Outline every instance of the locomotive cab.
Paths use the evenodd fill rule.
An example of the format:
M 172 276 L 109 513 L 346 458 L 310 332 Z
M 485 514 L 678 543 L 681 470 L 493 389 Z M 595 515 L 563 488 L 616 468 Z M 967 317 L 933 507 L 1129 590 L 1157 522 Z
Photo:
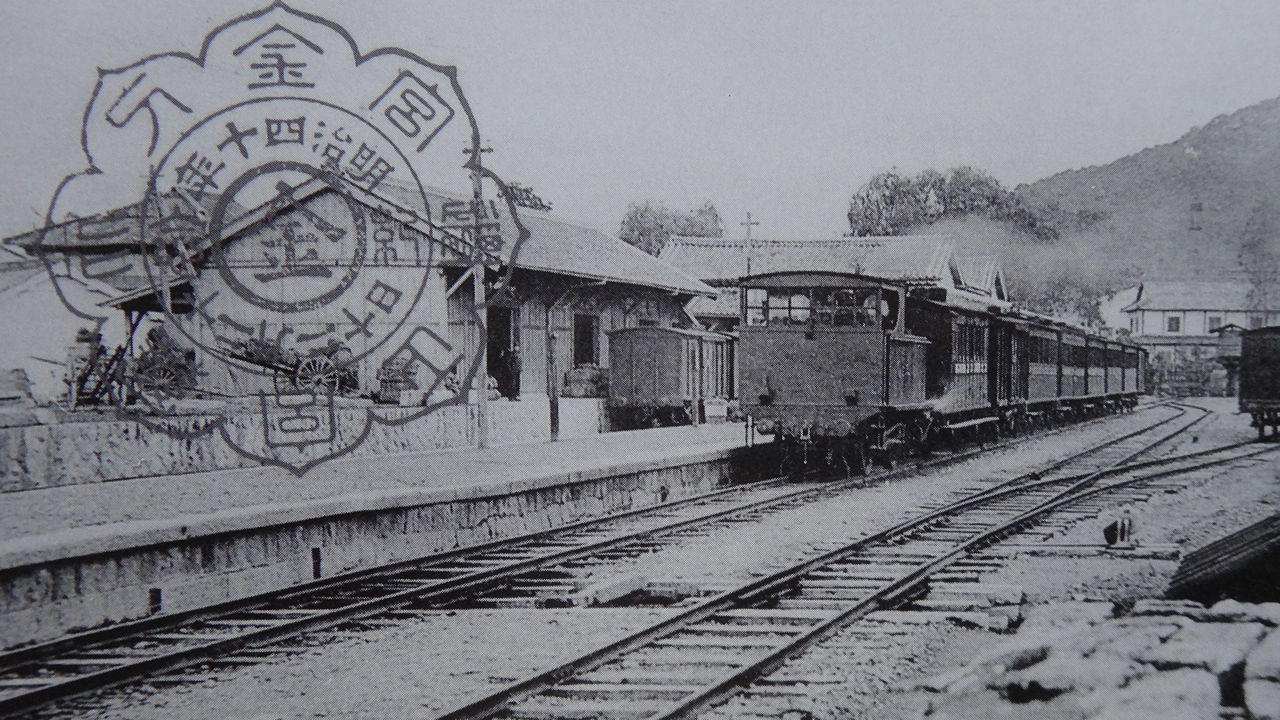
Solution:
M 740 341 L 740 395 L 744 410 L 755 419 L 758 431 L 773 433 L 784 442 L 798 442 L 836 463 L 864 470 L 872 454 L 884 445 L 877 426 L 883 406 L 912 399 L 924 400 L 924 377 L 914 370 L 922 364 L 905 356 L 923 355 L 928 341 L 904 334 L 905 288 L 869 278 L 841 273 L 777 273 L 747 278 L 743 283 Z

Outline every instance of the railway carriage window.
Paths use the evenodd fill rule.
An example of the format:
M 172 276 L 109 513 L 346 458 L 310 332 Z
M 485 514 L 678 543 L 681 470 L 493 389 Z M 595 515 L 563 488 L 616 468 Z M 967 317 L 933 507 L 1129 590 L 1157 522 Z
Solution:
M 816 324 L 825 325 L 834 325 L 834 290 L 830 288 L 814 288 L 811 293 L 811 305 L 812 319 Z
M 768 324 L 773 325 L 784 325 L 788 323 L 790 315 L 789 302 L 792 291 L 788 289 L 770 289 L 768 293 L 767 306 Z
M 1041 364 L 1045 362 L 1045 339 L 1039 336 L 1034 335 L 1030 335 L 1027 351 L 1028 358 L 1030 363 Z
M 790 299 L 790 310 L 789 321 L 793 324 L 807 324 L 811 316 L 811 300 L 807 291 L 803 290 L 792 291 Z
M 834 292 L 833 296 L 836 305 L 844 307 L 856 307 L 861 304 L 860 294 L 858 291 L 850 289 L 842 289 Z
M 880 313 L 882 320 L 882 328 L 886 330 L 892 330 L 897 327 L 900 298 L 898 291 L 887 290 L 882 293 L 880 304 Z
M 834 314 L 834 324 L 838 326 L 851 327 L 874 327 L 878 320 L 879 292 L 874 289 L 842 289 L 835 292 L 835 302 L 837 307 Z
M 875 327 L 879 321 L 879 292 L 875 289 L 780 288 L 766 290 L 749 288 L 746 301 L 746 318 L 749 325 L 777 325 Z
M 767 324 L 768 294 L 765 289 L 755 288 L 748 288 L 746 294 L 746 321 L 749 326 L 762 326 Z

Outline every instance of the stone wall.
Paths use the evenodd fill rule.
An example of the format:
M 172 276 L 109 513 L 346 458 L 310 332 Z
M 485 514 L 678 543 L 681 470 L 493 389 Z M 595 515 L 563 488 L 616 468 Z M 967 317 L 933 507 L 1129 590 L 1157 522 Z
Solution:
M 140 422 L 116 419 L 106 413 L 97 421 L 68 422 L 0 428 L 0 493 L 6 492 L 144 477 L 250 467 L 260 464 L 236 452 L 216 433 L 184 439 L 149 427 Z M 449 406 L 401 425 L 375 423 L 353 454 L 370 456 L 476 446 L 475 406 Z M 496 401 L 489 404 L 490 439 L 493 444 L 535 442 L 549 439 L 549 419 L 547 398 L 529 396 L 519 402 Z M 560 405 L 562 437 L 579 437 L 604 431 L 603 399 L 563 399 Z M 230 417 L 224 427 L 243 447 L 251 447 L 263 436 L 260 414 L 247 411 Z M 165 418 L 167 428 L 192 434 L 215 416 L 195 414 Z M 337 408 L 341 427 L 363 427 L 356 421 L 368 411 L 363 407 Z M 378 408 L 374 411 L 392 421 L 412 414 L 417 408 Z
M 95 552 L 88 542 L 76 554 L 0 569 L 0 646 L 51 639 L 71 630 L 146 616 L 153 590 L 160 591 L 164 612 L 191 609 L 311 581 L 317 557 L 324 577 L 540 531 L 578 521 L 683 498 L 727 485 L 758 448 L 697 454 L 657 466 L 652 461 L 587 473 L 518 480 L 495 488 L 473 489 L 463 498 L 455 487 L 437 493 L 438 499 L 420 499 L 369 510 L 307 513 L 291 510 L 249 529 L 199 534 L 187 526 L 169 536 L 186 539 L 141 541 L 121 549 Z

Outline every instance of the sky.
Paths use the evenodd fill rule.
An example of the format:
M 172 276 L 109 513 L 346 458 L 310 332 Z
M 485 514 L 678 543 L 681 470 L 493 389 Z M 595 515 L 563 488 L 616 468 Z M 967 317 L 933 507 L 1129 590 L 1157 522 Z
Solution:
M 527 184 L 555 206 L 555 213 L 614 233 L 630 201 L 656 200 L 679 209 L 715 202 L 731 237 L 740 237 L 746 212 L 758 221 L 756 236 L 784 239 L 828 238 L 846 231 L 848 197 L 874 174 L 892 168 L 908 172 L 966 164 L 986 169 L 1010 187 L 1073 168 L 1107 163 L 1151 145 L 1169 142 L 1213 117 L 1280 94 L 1280 2 L 1183 1 L 959 2 L 847 2 L 492 0 L 482 2 L 293 0 L 290 5 L 345 26 L 364 52 L 382 46 L 400 46 L 439 64 L 454 65 L 491 153 L 485 162 L 506 180 Z M 238 15 L 261 8 L 267 0 L 6 0 L 0 7 L 0 57 L 7 72 L 0 79 L 0 170 L 7 191 L 0 200 L 0 235 L 9 236 L 40 225 L 58 181 L 86 166 L 79 144 L 82 119 L 100 68 L 120 67 L 157 52 L 197 52 L 206 33 Z

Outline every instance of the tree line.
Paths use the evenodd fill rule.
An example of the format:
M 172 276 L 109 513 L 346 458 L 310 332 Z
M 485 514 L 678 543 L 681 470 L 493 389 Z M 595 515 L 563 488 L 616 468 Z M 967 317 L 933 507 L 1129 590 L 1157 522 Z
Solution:
M 974 222 L 994 222 L 999 231 L 982 233 L 984 246 L 965 248 L 972 253 L 998 255 L 1011 274 L 1009 278 L 1016 303 L 1045 313 L 1073 315 L 1087 322 L 1098 322 L 1098 297 L 1136 280 L 1129 268 L 1114 268 L 1093 249 L 1060 239 L 1058 226 L 1049 211 L 1037 212 L 985 170 L 962 165 L 942 171 L 927 169 L 910 176 L 894 169 L 877 174 L 851 195 L 847 216 L 850 237 L 905 235 L 914 232 L 958 232 L 964 236 Z M 620 238 L 656 257 L 672 236 L 724 237 L 724 227 L 714 203 L 709 201 L 690 211 L 677 211 L 653 200 L 630 203 L 621 224 Z M 697 268 L 685 268 L 696 276 Z
M 988 172 L 968 166 L 960 166 L 942 172 L 928 168 L 911 177 L 892 170 L 877 174 L 853 194 L 847 214 L 851 236 L 899 235 L 944 219 L 979 215 L 1008 222 L 1041 240 L 1052 240 L 1058 237 L 1058 231 L 1026 205 L 1018 195 L 1005 187 Z

